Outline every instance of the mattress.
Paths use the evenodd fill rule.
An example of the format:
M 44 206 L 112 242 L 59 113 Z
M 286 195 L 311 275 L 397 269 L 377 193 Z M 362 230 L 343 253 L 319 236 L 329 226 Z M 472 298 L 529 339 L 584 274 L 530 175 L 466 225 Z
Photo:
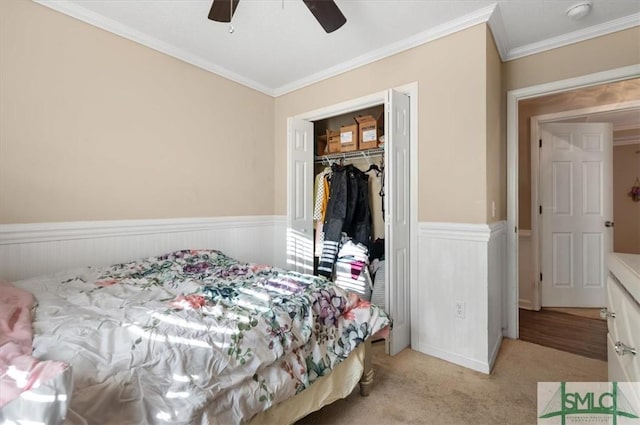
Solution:
M 73 367 L 73 389 L 65 424 L 244 424 L 258 413 L 301 393 L 347 358 L 365 340 L 388 326 L 389 320 L 383 311 L 325 279 L 257 264 L 243 263 L 214 250 L 187 250 L 103 268 L 89 268 L 17 282 L 16 286 L 34 293 L 38 303 L 33 320 L 34 334 L 33 355 L 40 359 L 66 362 Z

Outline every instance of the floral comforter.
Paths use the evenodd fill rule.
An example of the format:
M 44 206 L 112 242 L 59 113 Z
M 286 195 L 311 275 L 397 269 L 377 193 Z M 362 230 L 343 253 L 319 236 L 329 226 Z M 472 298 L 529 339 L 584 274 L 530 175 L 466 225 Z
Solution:
M 168 255 L 97 269 L 92 268 L 56 276 L 55 280 L 39 278 L 22 281 L 15 284 L 35 294 L 38 304 L 34 319 L 34 356 L 41 359 L 64 361 L 73 365 L 74 387 L 66 424 L 234 424 L 246 422 L 257 413 L 302 391 L 344 359 L 364 340 L 387 327 L 390 321 L 381 310 L 321 278 L 264 266 L 239 262 L 217 251 L 177 251 Z

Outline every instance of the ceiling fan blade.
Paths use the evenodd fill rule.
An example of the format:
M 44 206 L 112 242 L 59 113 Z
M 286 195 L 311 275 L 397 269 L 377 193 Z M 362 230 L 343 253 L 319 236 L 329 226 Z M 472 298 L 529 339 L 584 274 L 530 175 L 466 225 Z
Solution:
M 338 29 L 346 23 L 346 19 L 338 7 L 333 0 L 302 0 L 317 20 L 327 33 L 330 33 Z
M 208 17 L 211 20 L 219 22 L 230 22 L 232 16 L 235 12 L 237 7 L 240 0 L 214 0 L 211 7 Z M 233 1 L 233 6 L 230 5 Z M 231 12 L 231 7 L 234 9 Z

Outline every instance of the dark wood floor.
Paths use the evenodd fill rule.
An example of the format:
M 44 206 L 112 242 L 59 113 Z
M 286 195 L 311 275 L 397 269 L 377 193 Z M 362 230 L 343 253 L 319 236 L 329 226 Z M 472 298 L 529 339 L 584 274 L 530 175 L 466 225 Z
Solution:
M 520 339 L 526 341 L 591 358 L 607 361 L 607 321 L 589 318 L 542 309 L 538 312 L 520 309 L 519 313 L 520 323 Z

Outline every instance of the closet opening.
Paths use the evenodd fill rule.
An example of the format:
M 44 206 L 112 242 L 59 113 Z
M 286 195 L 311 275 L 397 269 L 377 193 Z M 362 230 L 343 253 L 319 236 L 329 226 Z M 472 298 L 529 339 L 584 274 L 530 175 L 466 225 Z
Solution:
M 385 309 L 385 277 L 384 174 L 384 104 L 314 121 L 314 179 L 313 196 L 314 274 L 324 276 L 334 281 L 340 286 Z
M 322 275 L 384 308 L 395 323 L 387 344 L 387 352 L 394 355 L 411 344 L 411 319 L 417 273 L 417 121 L 410 118 L 417 115 L 417 84 L 413 83 L 395 90 L 388 90 L 289 118 L 288 122 L 287 267 L 301 272 Z

